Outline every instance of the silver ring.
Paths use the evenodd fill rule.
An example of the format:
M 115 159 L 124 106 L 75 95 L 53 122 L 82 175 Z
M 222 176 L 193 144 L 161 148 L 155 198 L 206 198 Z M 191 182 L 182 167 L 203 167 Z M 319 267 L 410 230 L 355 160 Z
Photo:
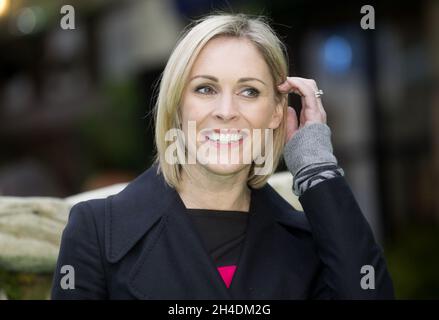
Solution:
M 323 90 L 319 90 L 315 92 L 315 96 L 316 98 L 320 98 L 324 93 Z

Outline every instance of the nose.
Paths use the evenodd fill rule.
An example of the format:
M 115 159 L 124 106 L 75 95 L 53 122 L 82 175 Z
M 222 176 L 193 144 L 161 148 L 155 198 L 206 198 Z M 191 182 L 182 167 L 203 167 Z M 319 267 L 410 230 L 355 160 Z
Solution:
M 218 103 L 215 107 L 215 109 L 213 113 L 213 115 L 216 119 L 224 121 L 231 121 L 236 119 L 239 117 L 238 106 L 236 105 L 236 101 L 234 101 L 233 93 L 227 93 L 222 95 L 221 96 L 219 100 L 218 98 Z

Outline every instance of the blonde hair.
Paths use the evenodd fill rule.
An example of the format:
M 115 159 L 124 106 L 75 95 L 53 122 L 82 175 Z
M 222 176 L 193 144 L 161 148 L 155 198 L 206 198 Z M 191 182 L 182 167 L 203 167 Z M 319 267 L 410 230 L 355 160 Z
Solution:
M 162 74 L 158 95 L 154 111 L 155 125 L 155 140 L 157 152 L 155 158 L 155 163 L 158 163 L 158 173 L 161 169 L 166 182 L 172 187 L 178 187 L 181 177 L 181 164 L 169 164 L 165 159 L 165 151 L 172 142 L 166 141 L 165 136 L 168 131 L 173 128 L 182 129 L 179 112 L 179 106 L 189 73 L 196 58 L 208 41 L 216 37 L 225 36 L 243 38 L 250 40 L 260 52 L 268 66 L 273 77 L 274 87 L 286 80 L 288 69 L 288 61 L 286 48 L 263 17 L 252 17 L 242 14 L 213 14 L 200 19 L 190 25 L 178 42 L 172 53 Z M 283 107 L 283 118 L 278 128 L 273 131 L 273 162 L 272 171 L 267 175 L 255 175 L 252 164 L 247 181 L 248 185 L 253 188 L 259 188 L 263 186 L 276 168 L 282 155 L 286 128 L 287 108 L 287 95 L 280 94 L 275 87 L 276 102 Z

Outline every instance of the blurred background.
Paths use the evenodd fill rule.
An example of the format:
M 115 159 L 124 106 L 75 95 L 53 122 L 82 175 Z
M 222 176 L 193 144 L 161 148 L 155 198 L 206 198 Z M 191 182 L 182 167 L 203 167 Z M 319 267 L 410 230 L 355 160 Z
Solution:
M 153 153 L 153 126 L 150 114 L 154 101 L 154 87 L 183 28 L 192 20 L 215 10 L 263 15 L 268 17 L 288 48 L 291 75 L 315 79 L 325 92 L 323 102 L 333 134 L 334 150 L 357 199 L 384 250 L 398 299 L 439 299 L 439 0 L 398 1 L 372 1 L 238 0 L 219 1 L 189 0 L 0 0 L 0 196 L 61 198 L 133 179 L 151 165 Z M 46 298 L 52 275 L 50 270 L 31 270 L 12 267 L 0 259 L 0 297 L 15 299 Z M 372 5 L 375 10 L 375 30 L 363 30 L 359 24 L 364 15 L 360 12 L 362 5 Z M 65 15 L 60 10 L 67 3 L 75 9 L 74 29 L 62 29 L 60 22 Z M 0 212 L 0 234 L 8 232 Z M 291 99 L 297 109 L 299 100 Z

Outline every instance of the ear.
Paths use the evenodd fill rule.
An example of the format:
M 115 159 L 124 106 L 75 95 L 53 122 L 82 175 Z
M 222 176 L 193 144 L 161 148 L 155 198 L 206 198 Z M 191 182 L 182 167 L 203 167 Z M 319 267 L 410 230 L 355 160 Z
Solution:
M 282 121 L 283 117 L 284 109 L 283 107 L 284 103 L 282 98 L 282 101 L 277 104 L 276 103 L 275 109 L 272 115 L 271 120 L 269 124 L 269 128 L 275 130 L 273 129 L 277 129 L 280 125 Z

